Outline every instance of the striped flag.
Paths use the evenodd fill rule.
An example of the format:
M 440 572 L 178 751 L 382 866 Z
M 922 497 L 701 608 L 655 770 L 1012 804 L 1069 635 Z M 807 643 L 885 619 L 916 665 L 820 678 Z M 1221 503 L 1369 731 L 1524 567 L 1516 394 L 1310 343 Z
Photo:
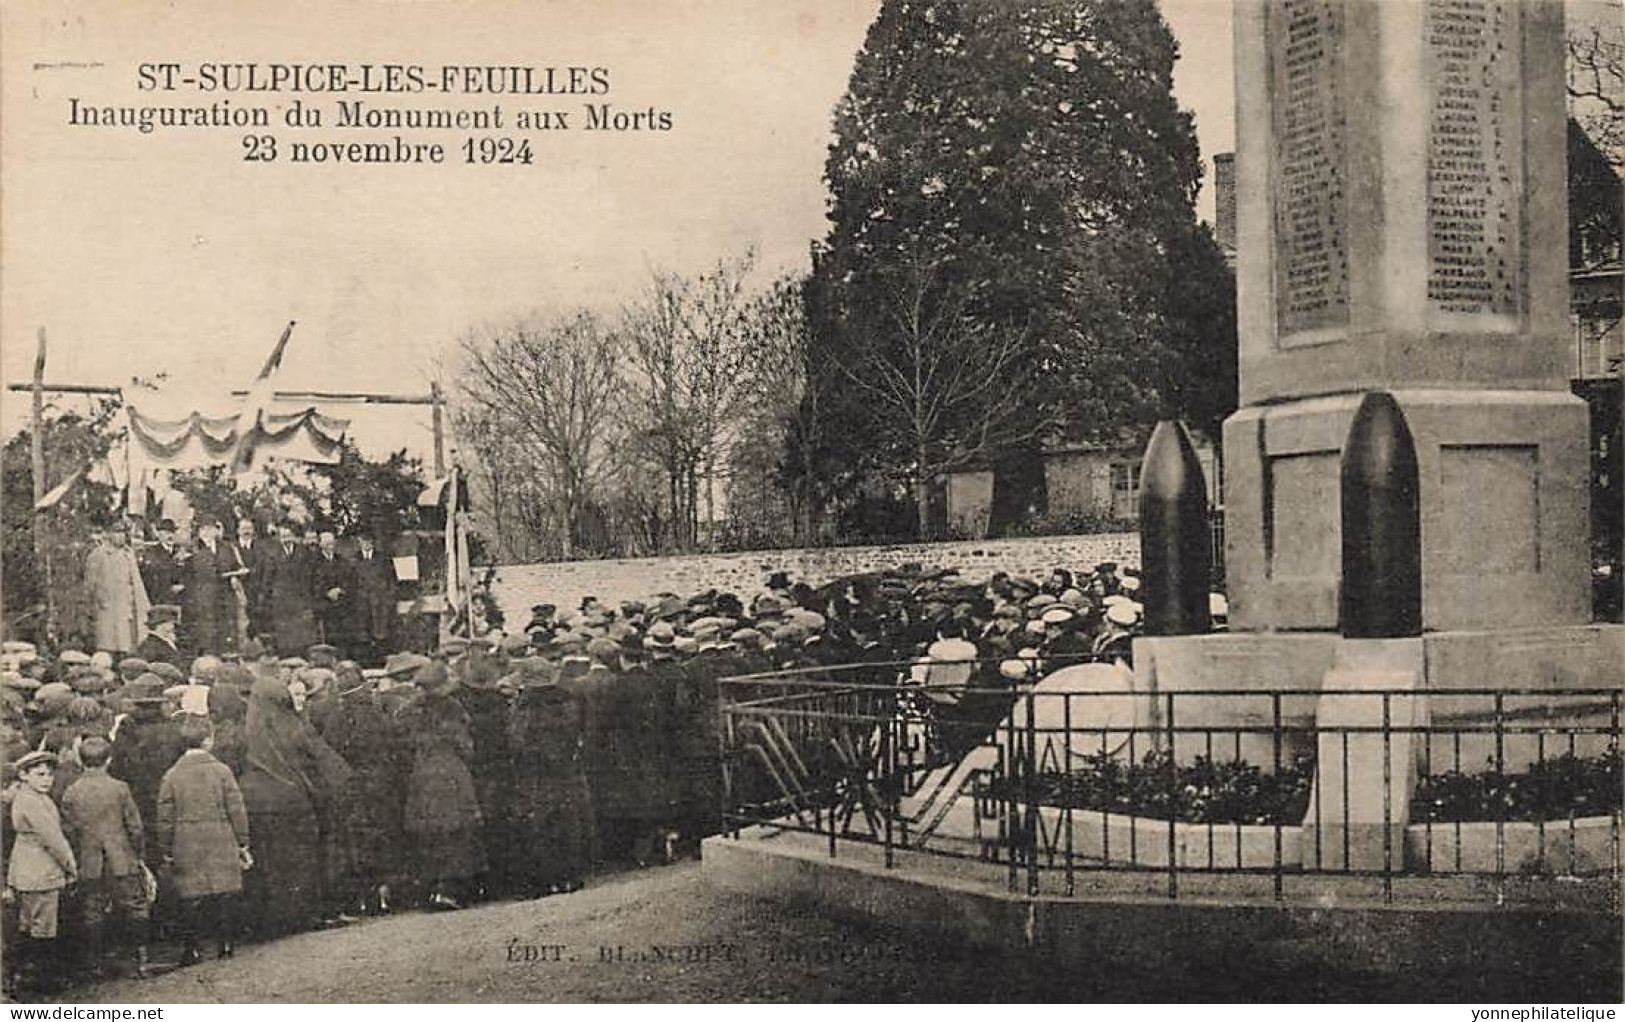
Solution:
M 274 396 L 274 378 L 280 366 L 296 321 L 290 321 L 248 392 L 238 419 L 236 447 L 232 459 L 233 474 L 240 474 L 252 468 L 260 427 L 264 414 L 268 411 Z

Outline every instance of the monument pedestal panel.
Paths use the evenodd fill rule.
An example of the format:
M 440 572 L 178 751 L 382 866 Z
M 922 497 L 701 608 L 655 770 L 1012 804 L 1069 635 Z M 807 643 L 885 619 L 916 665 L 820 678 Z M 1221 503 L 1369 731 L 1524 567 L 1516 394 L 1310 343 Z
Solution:
M 1430 631 L 1500 628 L 1511 620 L 1525 626 L 1580 624 L 1590 618 L 1588 550 L 1577 538 L 1587 533 L 1589 469 L 1585 404 L 1567 392 L 1394 390 L 1415 439 L 1420 470 L 1423 566 L 1423 626 Z M 1337 626 L 1340 573 L 1339 472 L 1341 449 L 1360 397 L 1352 394 L 1244 408 L 1225 422 L 1227 576 L 1231 627 L 1235 630 L 1334 630 Z

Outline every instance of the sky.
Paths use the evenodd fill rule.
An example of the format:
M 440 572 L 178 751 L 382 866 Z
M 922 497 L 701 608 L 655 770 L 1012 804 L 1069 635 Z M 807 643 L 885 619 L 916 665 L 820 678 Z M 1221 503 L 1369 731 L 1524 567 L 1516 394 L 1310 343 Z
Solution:
M 833 113 L 877 0 L 548 0 L 544 2 L 395 0 L 128 3 L 124 0 L 9 0 L 3 7 L 0 109 L 6 156 L 0 177 L 0 365 L 8 382 L 29 379 L 38 328 L 49 334 L 49 380 L 117 384 L 137 375 L 170 374 L 178 409 L 194 394 L 246 387 L 288 320 L 298 321 L 278 382 L 283 388 L 423 393 L 435 366 L 467 331 L 533 311 L 588 303 L 613 308 L 657 269 L 691 272 L 754 245 L 763 279 L 807 266 L 808 245 L 825 233 L 822 169 Z M 286 158 L 290 139 L 353 141 L 344 131 L 277 132 L 282 147 L 277 162 L 244 162 L 240 128 L 135 130 L 67 125 L 68 97 L 95 104 L 199 103 L 220 97 L 138 91 L 140 63 L 205 61 L 600 66 L 611 69 L 610 101 L 626 110 L 670 110 L 670 132 L 532 132 L 532 166 L 464 166 L 458 153 L 444 166 L 293 165 Z M 1182 48 L 1174 86 L 1180 104 L 1193 112 L 1205 165 L 1234 142 L 1230 0 L 1164 0 L 1163 10 Z M 399 410 L 358 414 L 353 431 L 365 449 L 428 449 L 428 413 Z M 5 393 L 0 425 L 8 434 L 26 418 L 26 395 Z M 241 106 L 291 98 L 239 94 L 227 96 Z M 1211 219 L 1212 190 L 1204 186 L 1198 214 Z M 580 107 L 541 98 L 535 108 Z

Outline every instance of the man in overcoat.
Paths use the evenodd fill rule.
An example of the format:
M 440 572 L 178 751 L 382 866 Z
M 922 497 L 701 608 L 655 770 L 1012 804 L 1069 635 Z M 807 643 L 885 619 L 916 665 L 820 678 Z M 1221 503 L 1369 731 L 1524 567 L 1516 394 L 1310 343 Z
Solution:
M 395 581 L 392 562 L 378 551 L 372 536 L 359 535 L 357 554 L 351 565 L 353 590 L 350 608 L 351 655 L 364 666 L 378 663 L 390 647 L 391 630 L 396 616 Z
M 319 534 L 318 550 L 312 562 L 313 598 L 319 629 L 323 643 L 346 648 L 350 646 L 349 634 L 354 585 L 350 563 L 338 550 L 336 535 L 329 530 Z
M 219 654 L 235 650 L 237 602 L 225 573 L 236 568 L 236 563 L 222 543 L 220 523 L 212 518 L 200 518 L 198 525 L 199 542 L 186 565 L 185 618 L 191 647 L 201 653 Z
M 291 525 L 284 523 L 278 530 L 278 540 L 265 554 L 263 562 L 263 595 L 265 611 L 265 623 L 269 625 L 277 650 L 285 654 L 299 654 L 318 641 L 313 604 L 315 580 L 311 552 L 299 542 Z
M 185 574 L 184 555 L 176 542 L 176 524 L 166 517 L 156 527 L 157 542 L 144 549 L 141 561 L 141 571 L 149 598 L 156 603 L 177 603 L 185 590 Z

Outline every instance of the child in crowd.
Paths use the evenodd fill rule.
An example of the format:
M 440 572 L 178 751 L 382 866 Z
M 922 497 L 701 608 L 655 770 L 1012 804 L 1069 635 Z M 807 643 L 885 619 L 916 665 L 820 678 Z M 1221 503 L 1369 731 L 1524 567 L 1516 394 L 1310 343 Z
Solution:
M 55 989 L 63 978 L 57 943 L 60 899 L 63 888 L 76 881 L 77 867 L 74 853 L 62 829 L 58 809 L 50 799 L 55 755 L 39 750 L 22 756 L 13 767 L 20 783 L 11 803 L 10 824 L 15 838 L 7 871 L 6 894 L 17 902 L 18 939 L 9 956 L 13 992 L 49 993 Z
M 179 963 L 182 967 L 200 962 L 199 941 L 208 932 L 218 941 L 219 957 L 228 958 L 234 954 L 236 903 L 242 890 L 242 871 L 253 866 L 249 850 L 249 822 L 242 794 L 230 770 L 211 755 L 212 725 L 208 718 L 186 714 L 178 727 L 185 751 L 162 778 L 157 805 L 156 840 L 180 903 L 180 914 L 184 945 Z
M 64 828 L 72 842 L 83 881 L 78 896 L 87 970 L 92 976 L 100 973 L 109 916 L 121 924 L 125 941 L 133 947 L 138 976 L 146 973 L 149 911 L 148 878 L 143 862 L 144 833 L 142 821 L 128 785 L 107 774 L 112 744 L 103 736 L 90 736 L 78 742 L 78 757 L 84 772 L 65 792 L 62 801 Z

